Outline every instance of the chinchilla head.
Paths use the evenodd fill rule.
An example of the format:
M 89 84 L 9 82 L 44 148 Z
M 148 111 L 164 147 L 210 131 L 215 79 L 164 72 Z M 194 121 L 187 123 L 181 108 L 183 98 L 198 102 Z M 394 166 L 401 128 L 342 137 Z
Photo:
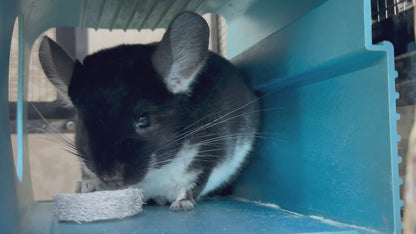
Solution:
M 192 95 L 192 88 L 208 56 L 208 45 L 209 29 L 207 23 L 199 15 L 189 12 L 180 13 L 172 22 L 160 43 L 151 45 L 123 45 L 95 53 L 86 57 L 82 63 L 72 58 L 57 44 L 45 36 L 40 46 L 39 57 L 43 68 L 47 76 L 56 87 L 68 106 L 73 106 L 77 111 L 76 138 L 76 145 L 85 166 L 104 182 L 113 187 L 122 187 L 139 182 L 154 165 L 163 165 L 163 161 L 173 157 L 183 143 L 181 140 L 171 141 L 184 126 L 184 121 L 187 117 L 184 110 L 187 106 L 187 101 Z

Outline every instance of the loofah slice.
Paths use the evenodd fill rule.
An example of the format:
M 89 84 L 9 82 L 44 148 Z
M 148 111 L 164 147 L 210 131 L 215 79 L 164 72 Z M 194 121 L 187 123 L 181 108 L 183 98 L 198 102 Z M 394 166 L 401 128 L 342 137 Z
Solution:
M 122 190 L 116 190 L 100 191 L 88 193 L 68 194 L 58 194 L 53 197 L 55 202 L 54 211 L 55 216 L 61 221 L 88 222 L 102 220 L 119 219 L 137 214 L 138 213 L 142 212 L 143 198 L 143 193 L 141 189 L 130 188 Z

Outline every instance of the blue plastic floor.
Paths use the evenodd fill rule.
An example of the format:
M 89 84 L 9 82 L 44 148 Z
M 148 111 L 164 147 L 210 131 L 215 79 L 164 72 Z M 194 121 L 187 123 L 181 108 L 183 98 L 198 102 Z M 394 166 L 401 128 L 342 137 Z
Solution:
M 365 230 L 358 230 L 346 225 L 341 225 L 333 224 L 309 217 L 299 215 L 282 210 L 259 205 L 254 203 L 238 201 L 226 198 L 218 198 L 201 202 L 192 211 L 184 212 L 173 212 L 169 211 L 169 207 L 149 206 L 145 206 L 144 210 L 141 214 L 128 218 L 123 219 L 97 223 L 59 223 L 53 216 L 53 202 L 43 202 L 35 203 L 33 211 L 31 215 L 23 225 L 20 233 L 115 233 L 365 233 Z

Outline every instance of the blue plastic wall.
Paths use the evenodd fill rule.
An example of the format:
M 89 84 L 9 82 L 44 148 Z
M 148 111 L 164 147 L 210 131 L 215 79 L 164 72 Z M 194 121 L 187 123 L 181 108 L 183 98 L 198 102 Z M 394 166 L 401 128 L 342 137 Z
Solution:
M 99 28 L 114 28 L 131 29 L 165 27 L 177 12 L 186 9 L 201 13 L 214 12 L 221 14 L 227 20 L 228 30 L 227 54 L 246 74 L 253 88 L 261 95 L 266 95 L 262 100 L 264 111 L 262 132 L 251 163 L 244 172 L 235 189 L 235 195 L 248 199 L 274 203 L 285 209 L 308 215 L 314 215 L 387 233 L 401 233 L 398 167 L 396 121 L 395 103 L 393 49 L 390 44 L 372 45 L 371 38 L 370 0 L 298 0 L 294 1 L 234 0 L 221 1 L 217 0 L 139 1 L 135 0 L 53 1 L 48 0 L 26 1 L 0 0 L 0 93 L 0 142 L 0 225 L 2 232 L 9 233 L 20 230 L 46 232 L 63 232 L 73 230 L 69 224 L 55 225 L 52 216 L 41 218 L 51 211 L 51 205 L 33 202 L 28 162 L 25 131 L 25 105 L 29 58 L 33 42 L 41 33 L 49 28 L 63 25 Z M 16 175 L 11 148 L 8 118 L 8 71 L 10 43 L 13 25 L 18 14 L 20 19 L 19 97 L 18 108 L 19 153 L 23 167 L 20 179 Z M 239 219 L 233 216 L 243 213 L 253 214 L 245 220 L 259 220 L 260 216 L 245 205 L 224 205 L 219 204 L 229 213 L 223 217 L 233 217 L 234 222 Z M 262 210 L 268 217 L 267 222 L 274 220 L 272 227 L 284 226 L 279 224 L 280 217 L 270 210 Z M 285 216 L 286 224 L 296 227 L 296 216 Z M 217 203 L 203 205 L 202 211 L 212 212 Z M 325 227 L 322 231 L 342 231 L 343 229 Z M 199 219 L 193 212 L 189 214 L 194 221 Z M 320 231 L 311 227 L 310 232 Z M 297 232 L 308 232 L 302 228 Z
M 250 78 L 252 85 L 264 95 L 262 106 L 276 110 L 264 111 L 263 131 L 268 139 L 260 141 L 256 149 L 254 163 L 244 175 L 236 192 L 239 195 L 250 199 L 276 203 L 286 209 L 305 214 L 317 215 L 348 223 L 369 227 L 386 232 L 395 232 L 400 225 L 400 206 L 398 188 L 401 181 L 398 177 L 397 135 L 396 128 L 397 115 L 395 109 L 395 100 L 398 96 L 395 91 L 394 79 L 396 75 L 393 63 L 393 47 L 389 44 L 371 46 L 371 25 L 369 1 L 364 1 L 364 9 L 362 0 L 331 0 L 315 9 L 298 20 L 273 34 L 233 59 Z
M 79 24 L 79 9 L 80 2 L 60 1 L 28 1 L 0 0 L 0 25 L 2 32 L 0 39 L 0 105 L 1 112 L 0 117 L 0 165 L 0 184 L 2 187 L 0 194 L 1 209 L 0 214 L 0 221 L 1 233 L 11 233 L 16 232 L 30 213 L 34 204 L 31 184 L 29 163 L 27 148 L 26 125 L 26 105 L 28 69 L 30 61 L 30 54 L 34 40 L 44 31 L 52 27 L 67 25 L 75 25 Z M 19 25 L 18 60 L 19 64 L 18 69 L 18 78 L 19 82 L 18 91 L 18 101 L 17 106 L 18 112 L 17 133 L 18 131 L 17 169 L 13 161 L 13 154 L 11 144 L 9 121 L 8 94 L 8 73 L 10 46 L 12 37 L 13 27 L 17 18 L 19 18 Z M 62 9 L 59 11 L 53 11 L 56 9 Z
M 6 233 L 11 233 L 18 225 L 18 216 L 16 186 L 16 172 L 15 174 L 9 127 L 8 102 L 8 75 L 9 57 L 11 38 L 13 30 L 14 21 L 16 16 L 16 6 L 14 2 L 9 3 L 4 0 L 0 0 L 0 25 L 2 32 L 0 38 L 0 108 L 2 111 L 0 115 L 0 145 L 0 183 L 1 187 L 0 194 L 1 209 L 0 214 L 0 227 L 3 227 Z

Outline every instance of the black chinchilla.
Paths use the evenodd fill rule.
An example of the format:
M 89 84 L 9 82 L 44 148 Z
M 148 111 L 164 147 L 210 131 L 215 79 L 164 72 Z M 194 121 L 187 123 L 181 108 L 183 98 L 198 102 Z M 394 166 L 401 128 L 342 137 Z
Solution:
M 59 94 L 65 98 L 66 104 L 74 107 L 77 113 L 75 145 L 82 164 L 83 180 L 77 184 L 77 192 L 89 192 L 98 190 L 105 186 L 120 188 L 131 186 L 143 188 L 146 200 L 152 199 L 159 204 L 171 203 L 171 210 L 176 211 L 192 209 L 198 198 L 226 184 L 238 173 L 252 147 L 259 123 L 258 99 L 248 87 L 238 70 L 229 62 L 220 56 L 208 51 L 209 29 L 204 19 L 196 13 L 184 12 L 174 18 L 160 43 L 145 45 L 122 45 L 100 51 L 85 58 L 82 63 L 72 58 L 57 44 L 45 36 L 40 46 L 39 57 L 43 68 L 51 82 L 57 87 Z

